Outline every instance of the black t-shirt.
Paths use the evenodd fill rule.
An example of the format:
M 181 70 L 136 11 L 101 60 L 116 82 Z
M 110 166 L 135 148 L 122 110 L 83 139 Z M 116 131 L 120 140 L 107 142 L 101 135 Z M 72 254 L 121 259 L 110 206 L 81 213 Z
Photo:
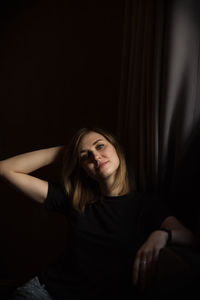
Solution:
M 40 274 L 40 278 L 45 284 L 50 293 L 58 299 L 65 299 L 64 296 L 90 296 L 114 294 L 118 295 L 123 291 L 128 291 L 133 289 L 131 279 L 133 262 L 135 257 L 136 252 L 150 233 L 154 230 L 158 229 L 165 218 L 170 215 L 168 211 L 161 201 L 149 196 L 139 194 L 133 191 L 123 196 L 105 196 L 103 201 L 90 204 L 86 206 L 84 214 L 78 213 L 71 205 L 63 185 L 57 182 L 49 182 L 48 187 L 48 194 L 45 202 L 45 206 L 48 210 L 58 212 L 64 214 L 68 220 L 69 228 L 66 248 L 62 256 L 58 259 L 57 263 L 49 266 L 45 271 Z

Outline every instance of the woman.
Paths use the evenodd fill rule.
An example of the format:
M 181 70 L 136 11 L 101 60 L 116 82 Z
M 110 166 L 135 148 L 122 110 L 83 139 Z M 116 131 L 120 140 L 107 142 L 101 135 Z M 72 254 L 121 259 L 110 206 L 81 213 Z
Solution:
M 67 148 L 61 146 L 38 150 L 9 158 L 0 162 L 0 175 L 8 182 L 34 200 L 43 204 L 47 209 L 63 213 L 67 218 L 69 225 L 69 235 L 64 255 L 24 286 L 17 289 L 12 299 L 37 299 L 82 299 L 121 296 L 125 299 L 132 298 L 137 291 L 136 286 L 143 288 L 147 286 L 154 273 L 160 250 L 166 246 L 170 239 L 171 243 L 192 245 L 194 241 L 194 235 L 187 229 L 172 215 L 167 210 L 160 202 L 150 197 L 138 194 L 132 186 L 124 155 L 115 137 L 111 134 L 99 128 L 91 129 L 83 128 L 76 133 Z M 63 156 L 62 182 L 48 182 L 28 174 L 54 162 Z

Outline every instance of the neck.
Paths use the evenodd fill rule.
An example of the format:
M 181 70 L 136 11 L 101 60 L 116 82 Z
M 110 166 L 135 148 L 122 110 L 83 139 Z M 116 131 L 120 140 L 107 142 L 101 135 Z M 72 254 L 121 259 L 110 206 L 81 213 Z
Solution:
M 106 180 L 99 183 L 100 185 L 100 189 L 103 195 L 106 196 L 119 196 L 121 191 L 121 185 L 114 188 L 113 186 L 114 184 L 114 180 L 109 179 L 111 180 Z

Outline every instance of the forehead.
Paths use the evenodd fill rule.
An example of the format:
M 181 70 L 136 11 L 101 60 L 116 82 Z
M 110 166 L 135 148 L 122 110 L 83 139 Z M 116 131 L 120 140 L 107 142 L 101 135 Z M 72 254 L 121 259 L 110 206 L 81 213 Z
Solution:
M 106 141 L 105 137 L 102 135 L 98 133 L 94 132 L 91 132 L 89 133 L 82 137 L 82 138 L 79 145 L 79 150 L 86 149 L 92 146 L 95 141 L 100 140 Z

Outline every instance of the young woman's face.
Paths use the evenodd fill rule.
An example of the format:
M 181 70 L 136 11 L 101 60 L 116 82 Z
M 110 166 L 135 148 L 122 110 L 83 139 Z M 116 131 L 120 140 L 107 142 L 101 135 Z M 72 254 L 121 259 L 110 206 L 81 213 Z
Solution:
M 79 156 L 81 165 L 88 175 L 94 179 L 98 181 L 107 179 L 114 176 L 119 166 L 119 158 L 116 151 L 114 147 L 105 137 L 98 133 L 94 132 L 90 132 L 83 137 L 79 145 Z

